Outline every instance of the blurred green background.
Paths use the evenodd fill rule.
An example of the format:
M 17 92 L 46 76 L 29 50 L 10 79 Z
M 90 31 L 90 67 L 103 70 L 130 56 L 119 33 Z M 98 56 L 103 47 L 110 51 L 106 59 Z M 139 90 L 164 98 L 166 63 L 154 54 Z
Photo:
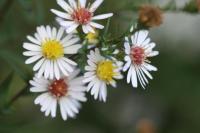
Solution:
M 40 111 L 39 106 L 35 106 L 33 102 L 36 95 L 26 95 L 19 98 L 12 104 L 11 109 L 4 109 L 4 103 L 9 101 L 22 89 L 26 87 L 28 78 L 32 75 L 31 67 L 24 64 L 25 59 L 22 55 L 23 49 L 22 44 L 26 39 L 26 35 L 32 35 L 35 31 L 36 26 L 49 24 L 57 26 L 54 20 L 54 16 L 50 11 L 51 8 L 60 9 L 57 5 L 55 0 L 0 0 L 0 93 L 0 103 L 2 110 L 0 114 L 0 133 L 93 133 L 200 133 L 200 108 L 199 104 L 200 98 L 200 46 L 199 42 L 200 28 L 200 15 L 197 13 L 189 13 L 178 10 L 186 4 L 189 0 L 172 0 L 171 8 L 164 12 L 164 22 L 161 27 L 150 30 L 150 35 L 157 44 L 157 48 L 160 52 L 159 56 L 152 59 L 153 64 L 159 68 L 158 72 L 153 73 L 154 79 L 151 81 L 146 90 L 142 90 L 142 88 L 133 89 L 130 85 L 126 85 L 122 81 L 118 83 L 119 87 L 116 89 L 109 89 L 108 100 L 105 104 L 94 100 L 88 95 L 89 99 L 87 103 L 84 103 L 79 115 L 74 119 L 70 119 L 64 122 L 59 115 L 56 119 L 46 118 Z M 97 12 L 114 12 L 115 14 L 111 21 L 110 31 L 114 37 L 120 35 L 129 28 L 132 18 L 137 18 L 137 12 L 132 10 L 141 5 L 148 2 L 164 7 L 171 0 L 106 0 Z

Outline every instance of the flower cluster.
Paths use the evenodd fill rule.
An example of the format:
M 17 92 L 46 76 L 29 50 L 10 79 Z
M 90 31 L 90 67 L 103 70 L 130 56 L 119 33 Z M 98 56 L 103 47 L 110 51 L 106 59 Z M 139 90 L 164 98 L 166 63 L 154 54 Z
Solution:
M 96 29 L 104 29 L 104 26 L 93 21 L 109 18 L 113 16 L 113 13 L 109 13 L 101 15 L 95 15 L 96 9 L 102 4 L 103 0 L 96 0 L 91 4 L 84 0 L 68 0 L 68 2 L 61 0 L 57 0 L 58 5 L 65 11 L 60 11 L 53 9 L 50 11 L 57 15 L 56 20 L 60 26 L 60 28 L 50 27 L 49 25 L 45 26 L 40 26 L 36 28 L 36 33 L 32 36 L 27 36 L 28 41 L 23 44 L 23 48 L 27 50 L 22 55 L 29 57 L 24 63 L 29 64 L 34 63 L 33 70 L 36 74 L 30 82 L 31 85 L 30 92 L 41 93 L 35 100 L 35 104 L 39 104 L 41 107 L 41 111 L 45 113 L 45 117 L 51 115 L 52 118 L 56 117 L 57 105 L 59 105 L 61 117 L 65 120 L 75 117 L 81 107 L 81 102 L 87 102 L 86 92 L 90 92 L 90 94 L 101 101 L 106 102 L 108 87 L 117 87 L 117 81 L 122 79 L 125 77 L 122 72 L 127 72 L 127 83 L 131 83 L 133 87 L 138 87 L 138 82 L 144 89 L 148 82 L 148 78 L 152 79 L 151 71 L 157 71 L 157 68 L 151 65 L 149 58 L 158 55 L 158 51 L 152 49 L 157 45 L 152 42 L 148 35 L 150 33 L 146 30 L 133 30 L 122 39 L 124 45 L 113 44 L 105 39 L 99 39 L 102 38 L 100 32 Z M 82 65 L 84 69 L 80 69 Z M 84 63 L 84 56 L 86 60 Z

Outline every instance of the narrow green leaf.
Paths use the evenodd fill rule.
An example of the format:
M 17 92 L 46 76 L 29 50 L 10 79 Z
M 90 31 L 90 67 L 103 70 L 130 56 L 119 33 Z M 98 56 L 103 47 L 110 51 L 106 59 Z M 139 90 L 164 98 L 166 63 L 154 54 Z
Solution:
M 13 75 L 13 73 L 10 73 L 6 78 L 0 85 L 0 105 L 1 109 L 3 105 L 4 106 L 7 101 L 7 97 L 10 85 L 12 81 Z
M 11 51 L 1 50 L 0 53 L 0 58 L 2 58 L 11 68 L 12 69 L 24 80 L 27 81 L 29 79 L 30 75 L 28 71 L 28 68 L 24 66 L 24 62 L 23 59 L 22 59 L 16 55 L 10 52 Z
M 110 21 L 111 21 L 110 17 L 107 21 L 106 28 L 105 26 L 104 34 L 102 35 L 106 36 L 108 33 L 108 32 L 110 25 Z

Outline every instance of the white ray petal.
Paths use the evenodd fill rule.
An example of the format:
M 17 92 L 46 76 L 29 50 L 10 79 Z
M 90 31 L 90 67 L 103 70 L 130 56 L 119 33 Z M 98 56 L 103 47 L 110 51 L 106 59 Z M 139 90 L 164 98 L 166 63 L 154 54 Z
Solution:
M 95 1 L 91 6 L 89 9 L 91 12 L 97 11 L 95 10 L 102 4 L 103 0 L 95 0 Z
M 71 20 L 71 16 L 68 14 L 54 9 L 51 9 L 51 12 L 62 18 L 66 19 Z
M 86 3 L 87 0 L 79 0 L 80 4 L 80 5 L 83 9 L 84 7 L 85 9 Z
M 35 38 L 31 36 L 27 36 L 27 39 L 33 43 L 40 45 L 42 43 L 36 39 Z
M 36 104 L 40 104 L 44 99 L 47 99 L 45 98 L 49 96 L 49 94 L 48 93 L 44 93 L 40 95 L 34 100 L 35 105 Z
M 59 41 L 60 41 L 61 37 L 63 36 L 64 30 L 62 27 L 60 27 L 57 34 L 56 40 Z
M 74 31 L 79 25 L 80 24 L 75 23 L 71 25 L 66 29 L 67 34 L 68 33 L 70 33 Z
M 24 43 L 23 46 L 23 48 L 31 51 L 36 51 L 40 52 L 41 51 L 41 47 L 37 45 L 30 43 Z
M 82 46 L 83 45 L 77 44 L 76 45 L 72 45 L 68 47 L 64 48 L 64 53 L 67 54 L 76 54 L 78 51 Z
M 113 16 L 113 13 L 109 13 L 105 14 L 99 15 L 92 17 L 92 20 L 99 20 L 108 18 Z
M 93 27 L 100 29 L 104 29 L 104 26 L 100 24 L 94 22 L 90 22 L 90 25 Z
M 35 55 L 37 56 L 33 56 L 29 58 L 25 61 L 25 64 L 30 64 L 38 60 L 43 56 L 41 55 Z
M 69 6 L 69 4 L 63 0 L 57 0 L 58 5 L 62 7 L 63 9 L 69 13 L 70 13 L 74 10 Z

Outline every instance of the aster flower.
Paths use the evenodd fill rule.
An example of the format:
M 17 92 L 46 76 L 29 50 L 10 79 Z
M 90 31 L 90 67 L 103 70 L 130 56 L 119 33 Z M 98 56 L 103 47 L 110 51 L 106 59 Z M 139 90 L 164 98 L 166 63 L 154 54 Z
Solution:
M 152 5 L 144 5 L 140 7 L 139 12 L 139 22 L 145 26 L 149 27 L 153 27 L 161 25 L 163 20 L 162 11 L 160 10 L 161 9 Z
M 70 35 L 64 36 L 64 31 L 63 27 L 58 30 L 58 32 L 56 28 L 50 28 L 50 26 L 39 26 L 41 27 L 37 27 L 37 31 L 34 35 L 34 37 L 30 36 L 27 36 L 27 39 L 31 42 L 25 42 L 22 46 L 28 51 L 25 51 L 22 55 L 30 57 L 26 60 L 25 64 L 30 64 L 36 62 L 38 62 L 34 65 L 33 69 L 34 71 L 38 71 L 38 75 L 39 79 L 43 74 L 45 78 L 55 79 L 53 78 L 59 79 L 61 74 L 68 76 L 70 72 L 74 71 L 73 70 L 73 66 L 77 65 L 75 62 L 65 57 L 65 55 L 72 54 L 76 54 L 81 46 L 83 45 L 77 43 L 80 39 L 74 36 L 75 35 Z
M 32 86 L 30 89 L 31 92 L 39 93 L 43 93 L 36 98 L 34 102 L 35 104 L 39 104 L 41 107 L 41 111 L 45 113 L 45 117 L 51 115 L 52 118 L 56 117 L 57 105 L 61 106 L 60 107 L 61 117 L 62 115 L 63 120 L 67 120 L 69 118 L 74 118 L 79 112 L 80 106 L 81 108 L 81 103 L 79 102 L 84 102 L 87 100 L 85 96 L 85 92 L 86 88 L 82 82 L 83 78 L 84 77 L 77 77 L 80 71 L 76 70 L 66 78 L 65 76 L 58 80 L 57 79 L 49 80 L 48 80 L 43 77 L 39 78 L 36 76 L 29 82 Z
M 124 59 L 126 62 L 126 63 L 123 68 L 123 71 L 127 71 L 128 69 L 127 81 L 128 83 L 132 82 L 132 86 L 135 87 L 139 86 L 138 85 L 138 80 L 143 88 L 145 88 L 146 84 L 148 84 L 148 80 L 147 80 L 146 76 L 151 79 L 153 79 L 152 75 L 148 72 L 153 71 L 157 71 L 157 68 L 151 65 L 149 60 L 147 59 L 150 57 L 152 57 L 157 55 L 160 53 L 157 51 L 153 51 L 153 49 L 156 45 L 155 43 L 151 42 L 150 41 L 150 37 L 149 39 L 148 34 L 149 32 L 145 30 L 142 30 L 135 33 L 135 34 L 131 36 L 131 41 L 128 40 L 130 39 L 126 37 L 124 45 L 125 49 L 125 53 L 126 55 Z
M 103 0 L 95 0 L 93 4 L 88 4 L 87 6 L 87 0 L 76 0 L 78 1 L 72 0 L 68 0 L 68 3 L 63 0 L 57 0 L 58 5 L 62 7 L 63 8 L 65 12 L 56 10 L 55 9 L 51 9 L 52 12 L 58 16 L 57 20 L 59 24 L 65 28 L 67 33 L 71 33 L 72 32 L 80 25 L 81 25 L 84 33 L 88 33 L 90 32 L 95 33 L 94 28 L 101 29 L 105 28 L 104 27 L 104 26 L 93 21 L 98 20 L 105 19 L 110 17 L 113 16 L 113 13 L 109 13 L 100 15 L 94 16 L 94 13 L 98 7 L 102 4 Z
M 91 91 L 91 95 L 95 95 L 94 96 L 95 99 L 99 98 L 100 101 L 102 101 L 106 102 L 107 94 L 107 85 L 111 85 L 113 87 L 117 87 L 115 79 L 122 79 L 123 77 L 120 72 L 121 71 L 121 67 L 119 62 L 107 59 L 105 57 L 101 56 L 100 52 L 98 48 L 96 48 L 95 51 L 91 50 L 89 55 L 88 56 L 88 64 L 85 68 L 86 72 L 84 75 L 85 80 L 84 78 L 83 82 L 86 83 L 88 83 L 87 90 L 87 91 Z

